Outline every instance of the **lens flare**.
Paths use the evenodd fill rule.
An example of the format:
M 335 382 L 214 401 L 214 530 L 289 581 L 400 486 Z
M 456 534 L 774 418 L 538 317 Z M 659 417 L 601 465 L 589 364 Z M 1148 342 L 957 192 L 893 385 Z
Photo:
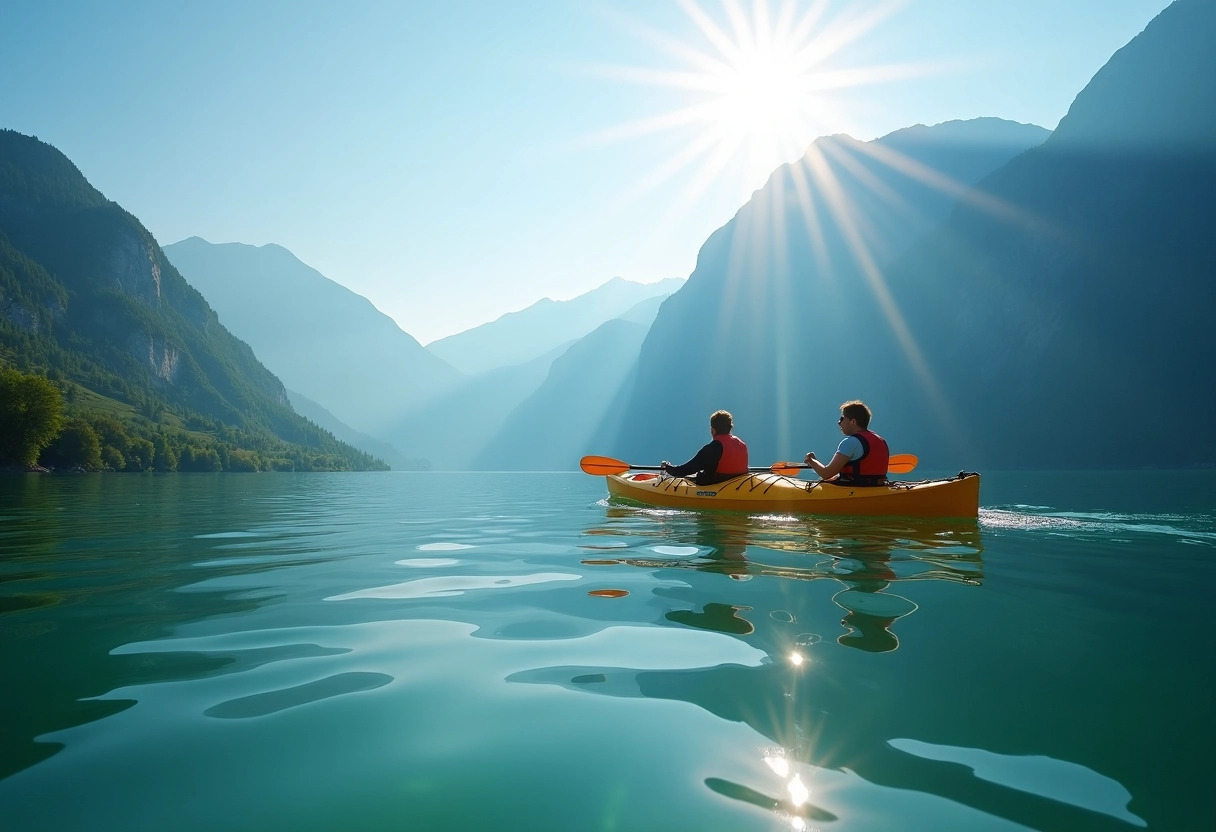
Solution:
M 777 166 L 798 159 L 817 136 L 854 128 L 840 94 L 847 89 L 939 71 L 934 67 L 915 65 L 848 66 L 848 48 L 887 19 L 903 3 L 841 4 L 820 0 L 810 3 L 726 0 L 714 15 L 695 0 L 680 0 L 679 5 L 693 26 L 693 36 L 680 40 L 636 20 L 621 20 L 622 25 L 675 63 L 667 67 L 596 66 L 587 68 L 606 77 L 646 87 L 672 89 L 681 93 L 681 103 L 672 110 L 604 129 L 591 137 L 592 141 L 617 141 L 670 132 L 685 133 L 690 137 L 663 165 L 640 177 L 623 201 L 632 201 L 689 168 L 695 169 L 684 199 L 690 203 L 729 171 L 744 198 L 763 182 Z

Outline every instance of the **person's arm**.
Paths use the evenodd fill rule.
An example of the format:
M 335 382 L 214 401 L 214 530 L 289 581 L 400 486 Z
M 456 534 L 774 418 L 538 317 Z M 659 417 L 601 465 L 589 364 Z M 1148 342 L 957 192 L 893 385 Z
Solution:
M 813 452 L 806 455 L 805 462 L 821 479 L 826 480 L 836 477 L 850 461 L 861 456 L 863 450 L 859 440 L 852 436 L 846 436 L 840 443 L 835 454 L 829 463 L 825 465 L 816 458 Z
M 715 471 L 717 465 L 721 458 L 722 448 L 721 444 L 713 440 L 701 448 L 693 458 L 683 465 L 673 466 L 665 460 L 661 465 L 665 472 L 676 477 L 684 477 L 702 471 Z
M 813 452 L 806 455 L 805 462 L 821 479 L 828 480 L 837 476 L 849 462 L 850 458 L 845 454 L 837 451 L 830 462 L 826 466 L 816 458 Z

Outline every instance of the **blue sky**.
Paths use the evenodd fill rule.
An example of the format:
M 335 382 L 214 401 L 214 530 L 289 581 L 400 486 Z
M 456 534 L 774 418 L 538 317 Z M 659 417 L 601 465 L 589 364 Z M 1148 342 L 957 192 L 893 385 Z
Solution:
M 101 191 L 136 215 L 163 245 L 196 235 L 214 242 L 275 243 L 373 302 L 423 343 L 477 325 L 545 297 L 570 298 L 617 276 L 645 282 L 691 273 L 700 244 L 731 217 L 778 164 L 795 159 L 817 136 L 843 132 L 867 140 L 913 124 L 992 115 L 1053 128 L 1094 73 L 1169 3 L 1164 0 L 958 0 L 755 2 L 751 0 L 554 0 L 387 2 L 114 0 L 106 3 L 5 0 L 0 6 L 0 126 L 36 136 L 62 150 Z M 799 24 L 806 24 L 800 50 L 787 48 Z

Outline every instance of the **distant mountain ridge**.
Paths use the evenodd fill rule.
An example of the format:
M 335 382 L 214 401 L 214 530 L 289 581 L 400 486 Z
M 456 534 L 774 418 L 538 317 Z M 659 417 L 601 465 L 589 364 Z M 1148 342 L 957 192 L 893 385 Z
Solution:
M 560 345 L 540 357 L 521 364 L 493 369 L 467 379 L 462 386 L 425 409 L 407 416 L 392 435 L 399 446 L 409 437 L 427 450 L 431 467 L 440 470 L 571 470 L 612 402 L 618 398 L 626 377 L 633 372 L 640 343 L 665 297 L 655 296 L 642 301 L 575 342 Z
M 647 284 L 636 283 L 616 277 L 593 290 L 567 301 L 555 301 L 545 298 L 520 311 L 506 314 L 494 321 L 428 344 L 426 349 L 470 376 L 496 368 L 526 363 L 561 345 L 581 338 L 605 322 L 626 313 L 631 307 L 650 298 L 669 295 L 683 285 L 684 278 L 670 278 Z
M 504 417 L 502 425 L 480 454 L 472 460 L 471 467 L 483 470 L 573 470 L 588 447 L 602 441 L 602 423 L 613 424 L 616 402 L 633 377 L 642 343 L 664 299 L 657 297 L 642 302 L 625 314 L 603 324 L 565 350 L 552 364 L 543 382 Z
M 370 302 L 298 260 L 289 250 L 273 244 L 258 247 L 237 243 L 214 244 L 195 236 L 164 248 L 167 256 L 210 302 L 227 326 L 249 343 L 257 354 L 291 389 L 316 403 L 358 432 L 377 436 L 411 410 L 418 409 L 459 384 L 462 374 L 426 350 Z M 400 449 L 407 456 L 416 456 L 407 448 Z
M 408 415 L 384 433 L 384 438 L 396 447 L 418 448 L 430 469 L 440 471 L 471 470 L 509 415 L 545 381 L 555 360 L 571 346 L 563 344 L 543 355 L 525 363 L 492 369 L 467 378 L 462 384 L 435 401 Z

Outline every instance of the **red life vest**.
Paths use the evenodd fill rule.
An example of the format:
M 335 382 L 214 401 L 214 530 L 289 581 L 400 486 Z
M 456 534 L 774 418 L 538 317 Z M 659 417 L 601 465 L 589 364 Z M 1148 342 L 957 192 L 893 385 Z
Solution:
M 882 437 L 868 430 L 863 430 L 853 434 L 861 442 L 863 450 L 862 456 L 846 464 L 841 473 L 841 479 L 852 481 L 858 484 L 877 484 L 886 481 L 889 464 L 889 451 L 887 443 Z
M 714 436 L 714 440 L 722 444 L 722 455 L 717 465 L 715 473 L 734 475 L 748 473 L 748 456 L 746 444 L 739 438 L 731 434 L 719 434 Z

